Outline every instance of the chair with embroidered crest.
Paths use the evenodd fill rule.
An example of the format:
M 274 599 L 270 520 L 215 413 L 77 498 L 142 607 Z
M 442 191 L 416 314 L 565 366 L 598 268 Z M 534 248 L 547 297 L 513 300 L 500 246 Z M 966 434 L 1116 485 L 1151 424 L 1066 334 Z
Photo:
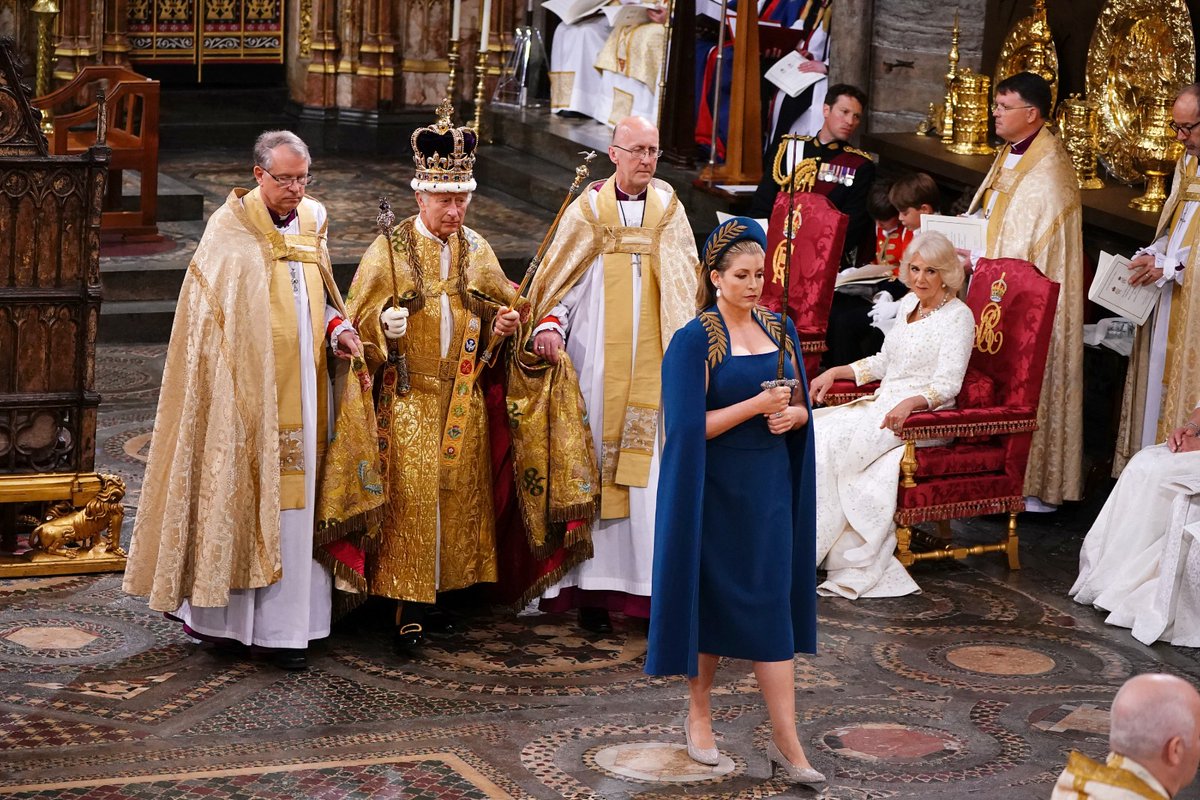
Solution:
M 1033 432 L 1037 429 L 1037 412 L 1060 286 L 1028 262 L 1016 259 L 981 259 L 976 267 L 966 300 L 976 319 L 976 338 L 968 369 L 954 409 L 913 413 L 898 433 L 905 443 L 894 521 L 897 527 L 897 557 L 907 568 L 917 561 L 956 558 L 993 552 L 1006 552 L 1010 569 L 1019 569 L 1017 514 L 1024 509 L 1024 480 Z M 911 552 L 913 525 L 1006 512 L 1009 516 L 1007 536 L 998 543 L 963 546 L 945 542 L 926 552 Z M 838 405 L 874 391 L 877 384 L 856 385 L 851 381 L 836 381 L 826 397 L 826 405 Z M 952 437 L 950 444 L 922 447 L 919 442 Z
M 797 330 L 807 375 L 810 379 L 817 374 L 822 353 L 827 350 L 826 337 L 835 284 L 850 217 L 840 211 L 824 196 L 808 191 L 797 191 L 794 196 L 792 252 L 788 312 Z M 785 190 L 777 195 L 770 218 L 766 259 L 766 279 L 760 304 L 772 311 L 781 311 L 784 267 L 787 262 L 787 218 L 791 199 Z

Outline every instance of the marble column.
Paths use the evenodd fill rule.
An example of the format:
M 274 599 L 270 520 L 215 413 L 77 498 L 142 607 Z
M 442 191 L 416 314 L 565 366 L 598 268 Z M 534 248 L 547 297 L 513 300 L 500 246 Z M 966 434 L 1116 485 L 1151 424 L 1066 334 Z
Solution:
M 336 106 L 336 70 L 339 46 L 336 29 L 337 11 L 337 0 L 311 0 L 312 27 L 309 46 L 310 58 L 302 95 L 299 99 L 303 106 L 315 108 L 330 108 Z M 304 58 L 304 42 L 302 36 L 299 51 L 300 57 Z
M 69 81 L 85 66 L 97 63 L 100 50 L 98 22 L 104 10 L 104 0 L 63 0 L 60 10 L 58 28 L 59 34 L 55 44 L 56 63 L 53 76 L 56 80 Z
M 105 5 L 104 29 L 101 58 L 103 64 L 130 67 L 129 53 L 131 48 L 128 36 L 128 0 L 109 0 Z

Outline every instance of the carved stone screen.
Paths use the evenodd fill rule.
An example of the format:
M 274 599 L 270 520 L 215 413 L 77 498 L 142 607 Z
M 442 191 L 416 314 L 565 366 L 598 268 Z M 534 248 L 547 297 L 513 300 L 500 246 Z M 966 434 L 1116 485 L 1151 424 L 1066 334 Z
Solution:
M 284 0 L 129 0 L 128 34 L 132 48 L 128 56 L 135 62 L 195 64 L 199 67 L 206 63 L 282 63 L 284 55 Z

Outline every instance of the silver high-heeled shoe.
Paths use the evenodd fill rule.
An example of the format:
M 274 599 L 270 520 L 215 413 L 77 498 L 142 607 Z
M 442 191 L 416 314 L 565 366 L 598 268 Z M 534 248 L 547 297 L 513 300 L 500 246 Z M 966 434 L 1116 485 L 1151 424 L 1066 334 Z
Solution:
M 771 768 L 772 777 L 775 776 L 777 768 L 781 768 L 789 782 L 808 785 L 824 783 L 826 779 L 824 775 L 815 769 L 798 767 L 787 759 L 781 752 L 772 740 L 765 749 Z
M 699 763 L 710 766 L 715 766 L 719 764 L 720 758 L 718 749 L 716 747 L 708 748 L 703 748 L 697 747 L 693 744 L 690 732 L 690 716 L 685 718 L 685 738 L 687 753 L 690 758 Z

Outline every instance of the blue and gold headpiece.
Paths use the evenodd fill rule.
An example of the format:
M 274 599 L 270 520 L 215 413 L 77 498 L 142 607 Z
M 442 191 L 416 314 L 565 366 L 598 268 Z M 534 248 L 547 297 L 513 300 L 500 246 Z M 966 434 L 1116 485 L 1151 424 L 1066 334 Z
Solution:
M 740 241 L 749 240 L 757 242 L 765 251 L 767 243 L 766 234 L 757 220 L 744 216 L 732 217 L 718 225 L 706 240 L 702 252 L 702 262 L 706 270 L 715 269 L 728 249 Z

